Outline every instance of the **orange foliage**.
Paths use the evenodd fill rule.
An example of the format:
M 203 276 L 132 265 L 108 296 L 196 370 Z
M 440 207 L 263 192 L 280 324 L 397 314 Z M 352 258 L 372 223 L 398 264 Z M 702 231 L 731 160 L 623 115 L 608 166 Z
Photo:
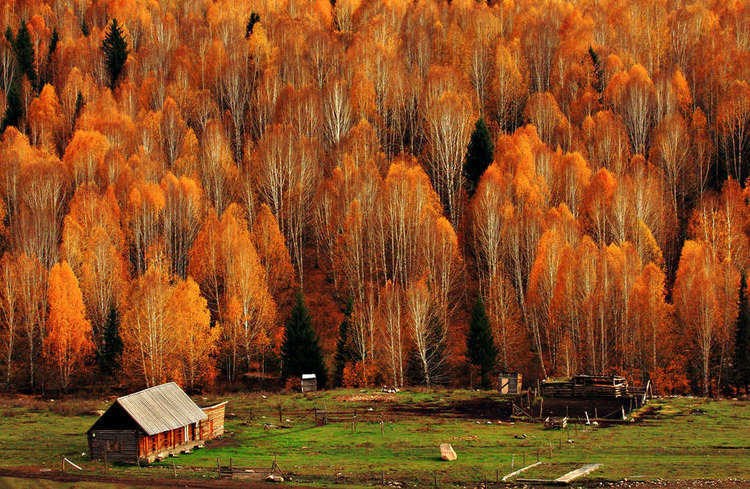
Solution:
M 64 391 L 68 389 L 75 377 L 81 378 L 85 375 L 86 367 L 89 363 L 89 356 L 94 352 L 94 345 L 91 339 L 91 326 L 85 315 L 85 309 L 81 292 L 74 274 L 68 263 L 64 261 L 53 266 L 49 273 L 48 297 L 49 305 L 48 331 L 44 341 L 45 354 L 51 369 L 55 371 L 60 389 Z

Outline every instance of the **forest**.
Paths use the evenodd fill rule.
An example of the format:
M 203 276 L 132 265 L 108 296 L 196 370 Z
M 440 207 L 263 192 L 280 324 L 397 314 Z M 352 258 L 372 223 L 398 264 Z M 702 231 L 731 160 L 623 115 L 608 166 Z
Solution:
M 174 379 L 193 392 L 251 383 L 258 379 L 292 379 L 310 369 L 327 385 L 471 385 L 497 371 L 520 371 L 527 381 L 578 374 L 622 374 L 637 383 L 651 380 L 658 392 L 719 395 L 746 390 L 750 380 L 750 312 L 746 279 L 750 260 L 750 4 L 742 0 L 248 0 L 5 0 L 0 7 L 0 216 L 0 389 L 37 392 L 152 385 Z

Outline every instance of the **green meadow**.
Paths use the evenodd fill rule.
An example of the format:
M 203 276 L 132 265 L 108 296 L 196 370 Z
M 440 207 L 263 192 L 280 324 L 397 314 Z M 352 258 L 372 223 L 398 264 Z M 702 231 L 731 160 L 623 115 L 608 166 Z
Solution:
M 107 473 L 114 478 L 215 478 L 217 459 L 224 465 L 253 469 L 260 475 L 274 462 L 298 484 L 326 486 L 336 483 L 338 487 L 366 487 L 394 481 L 414 485 L 437 484 L 447 486 L 495 481 L 497 477 L 539 460 L 544 462 L 522 476 L 534 478 L 554 478 L 585 463 L 600 463 L 602 468 L 588 476 L 590 480 L 638 480 L 737 479 L 750 480 L 750 402 L 688 398 L 654 399 L 633 423 L 602 427 L 571 425 L 565 430 L 544 430 L 542 425 L 501 420 L 490 412 L 462 412 L 456 408 L 479 400 L 491 404 L 494 393 L 466 391 L 407 391 L 389 395 L 373 392 L 339 390 L 312 394 L 265 395 L 258 393 L 195 398 L 199 405 L 228 399 L 225 437 L 187 455 L 183 454 L 148 467 L 110 466 Z M 63 456 L 84 467 L 84 473 L 104 475 L 104 464 L 88 460 L 85 432 L 96 419 L 96 411 L 106 409 L 107 401 L 71 399 L 47 401 L 31 398 L 0 397 L 0 446 L 4 447 L 0 468 L 26 468 L 30 470 L 58 470 Z M 314 422 L 314 409 L 358 414 L 358 422 L 339 421 L 320 426 Z M 454 462 L 441 461 L 438 447 L 441 443 L 451 443 L 459 458 Z

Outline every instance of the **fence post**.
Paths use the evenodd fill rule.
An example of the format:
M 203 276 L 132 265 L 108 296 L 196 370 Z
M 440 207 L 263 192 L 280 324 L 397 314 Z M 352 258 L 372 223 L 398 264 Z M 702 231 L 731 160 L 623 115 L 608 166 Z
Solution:
M 281 402 L 279 402 L 278 407 L 278 411 L 279 425 L 281 425 L 283 423 L 282 418 L 282 406 Z

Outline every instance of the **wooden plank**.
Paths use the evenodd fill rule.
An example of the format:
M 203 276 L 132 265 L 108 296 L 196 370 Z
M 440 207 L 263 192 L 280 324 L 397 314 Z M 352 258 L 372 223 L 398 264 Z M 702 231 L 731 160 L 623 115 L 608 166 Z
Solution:
M 528 470 L 541 464 L 542 462 L 540 461 L 522 468 L 506 475 L 501 479 L 504 482 Z
M 602 465 L 599 464 L 587 464 L 575 470 L 571 471 L 556 479 L 554 481 L 567 484 L 596 470 Z

